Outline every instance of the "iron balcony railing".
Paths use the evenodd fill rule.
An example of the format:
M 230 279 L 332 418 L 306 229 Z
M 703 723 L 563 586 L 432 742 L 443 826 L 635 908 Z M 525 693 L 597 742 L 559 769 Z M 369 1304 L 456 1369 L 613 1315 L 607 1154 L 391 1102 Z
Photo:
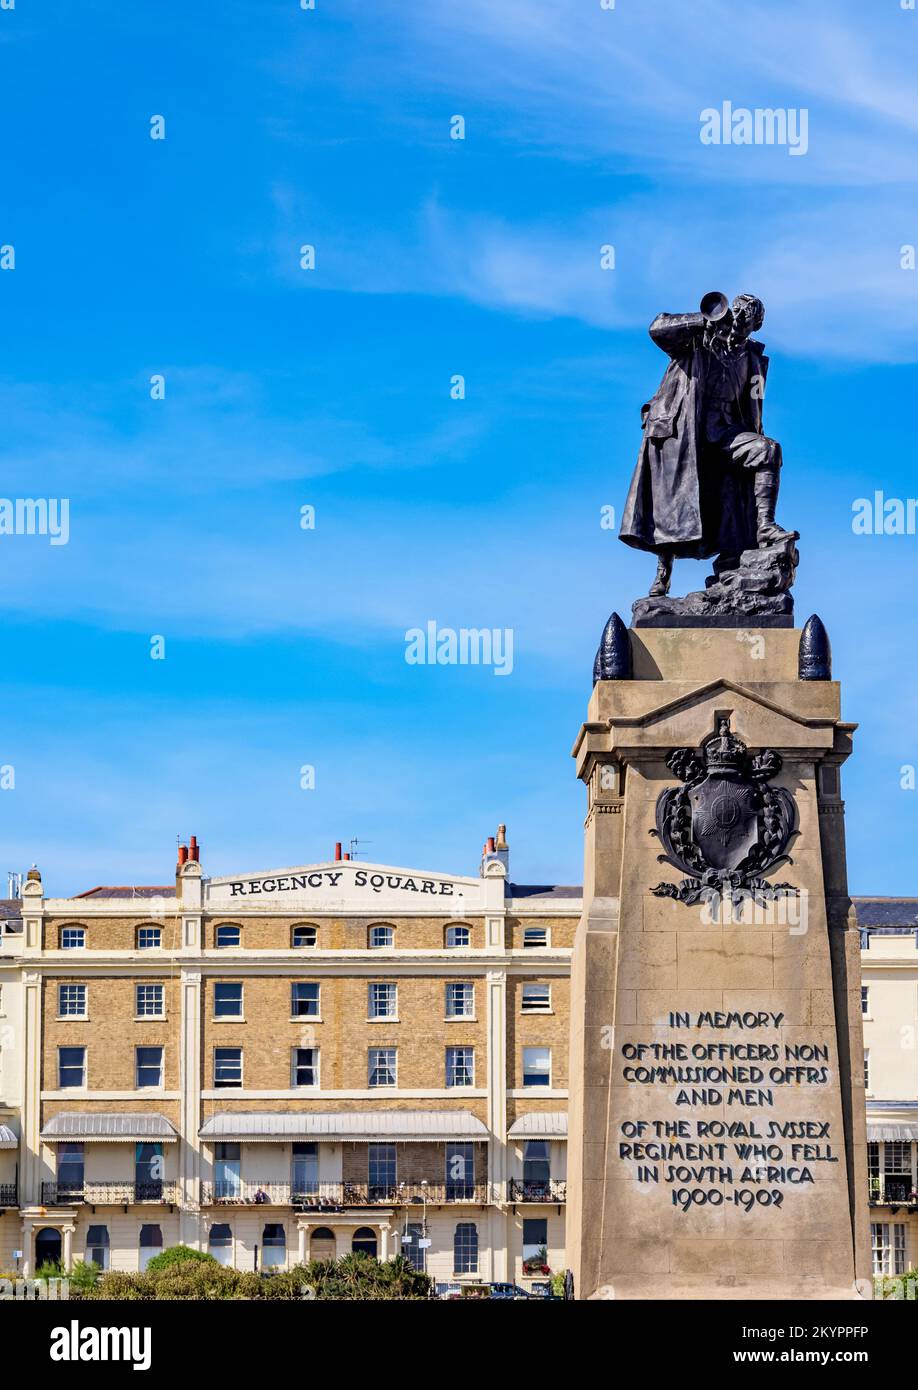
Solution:
M 508 1186 L 508 1199 L 512 1202 L 539 1203 L 564 1203 L 566 1199 L 566 1183 L 555 1179 L 532 1181 L 521 1179 L 510 1179 Z
M 18 1206 L 18 1197 L 16 1184 L 0 1184 L 0 1208 L 8 1208 Z
M 486 1205 L 489 1201 L 487 1185 L 458 1182 L 442 1184 L 402 1181 L 393 1184 L 345 1183 L 300 1183 L 293 1182 L 233 1180 L 202 1184 L 202 1206 L 265 1205 L 292 1206 L 306 1210 L 331 1210 L 358 1207 L 390 1205 L 413 1206 L 464 1203 Z
M 871 1204 L 904 1204 L 918 1209 L 918 1192 L 909 1178 L 900 1178 L 887 1175 L 883 1180 L 874 1178 L 869 1181 L 869 1200 Z
M 159 1180 L 137 1183 L 88 1181 L 81 1184 L 46 1182 L 42 1184 L 42 1201 L 44 1205 L 62 1205 L 82 1204 L 95 1206 L 106 1205 L 130 1205 L 148 1203 L 175 1205 L 177 1201 L 176 1183 Z

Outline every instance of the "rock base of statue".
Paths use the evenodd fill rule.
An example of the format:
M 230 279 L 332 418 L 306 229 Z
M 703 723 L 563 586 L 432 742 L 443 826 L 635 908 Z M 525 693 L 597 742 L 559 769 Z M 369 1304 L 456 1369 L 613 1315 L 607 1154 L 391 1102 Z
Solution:
M 661 627 L 666 628 L 704 626 L 725 627 L 793 627 L 793 599 L 790 592 L 799 558 L 795 542 L 800 537 L 795 532 L 793 537 L 759 549 L 743 551 L 739 557 L 719 557 L 714 563 L 714 574 L 706 578 L 706 590 L 689 593 L 684 597 L 649 597 L 638 599 L 632 607 L 634 628 Z

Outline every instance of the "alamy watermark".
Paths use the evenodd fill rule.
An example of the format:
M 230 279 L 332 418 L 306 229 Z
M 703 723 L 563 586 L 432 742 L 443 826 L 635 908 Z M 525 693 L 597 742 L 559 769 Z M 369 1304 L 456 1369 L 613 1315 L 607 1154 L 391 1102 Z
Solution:
M 876 490 L 871 498 L 857 498 L 852 503 L 852 532 L 857 535 L 915 535 L 918 522 L 918 498 L 886 497 L 882 490 Z
M 705 108 L 700 114 L 700 142 L 707 145 L 772 145 L 785 146 L 791 156 L 805 155 L 808 150 L 808 108 L 755 108 L 735 107 L 728 99 L 718 108 Z
M 51 545 L 66 545 L 70 536 L 69 499 L 43 498 L 0 498 L 0 536 L 13 535 L 35 535 L 48 536 Z
M 428 620 L 424 628 L 412 628 L 405 632 L 405 661 L 413 665 L 474 665 L 491 666 L 495 676 L 511 675 L 513 668 L 513 630 L 508 628 L 461 628 L 439 627 L 436 620 Z

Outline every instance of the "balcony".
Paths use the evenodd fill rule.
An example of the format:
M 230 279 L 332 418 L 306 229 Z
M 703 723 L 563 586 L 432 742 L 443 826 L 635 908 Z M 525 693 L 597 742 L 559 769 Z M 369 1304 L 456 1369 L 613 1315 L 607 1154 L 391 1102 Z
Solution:
M 910 1210 L 918 1211 L 918 1193 L 912 1183 L 910 1178 L 890 1176 L 886 1175 L 885 1179 L 873 1178 L 869 1179 L 869 1202 L 870 1206 L 881 1205 L 905 1206 Z
M 18 1206 L 18 1200 L 16 1184 L 0 1184 L 0 1208 L 9 1208 Z
M 508 1200 L 512 1203 L 530 1203 L 557 1204 L 566 1202 L 566 1183 L 555 1179 L 532 1181 L 522 1179 L 510 1179 L 508 1186 Z
M 489 1200 L 486 1184 L 458 1183 L 440 1184 L 402 1181 L 395 1184 L 321 1183 L 299 1186 L 291 1182 L 263 1181 L 234 1181 L 202 1184 L 202 1206 L 235 1206 L 250 1205 L 291 1206 L 304 1211 L 335 1211 L 376 1206 L 414 1206 L 462 1203 L 486 1205 Z
M 79 1185 L 50 1182 L 42 1183 L 42 1204 L 48 1206 L 66 1206 L 78 1204 L 94 1206 L 128 1206 L 138 1204 L 154 1204 L 174 1206 L 177 1202 L 177 1183 L 162 1181 L 138 1183 L 110 1182 L 85 1182 Z

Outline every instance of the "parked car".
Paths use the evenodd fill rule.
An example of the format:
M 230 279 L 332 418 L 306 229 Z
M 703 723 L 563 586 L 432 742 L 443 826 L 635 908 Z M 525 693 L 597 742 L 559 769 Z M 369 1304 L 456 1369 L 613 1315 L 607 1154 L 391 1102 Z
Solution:
M 524 1288 L 513 1283 L 505 1283 L 499 1282 L 490 1284 L 490 1299 L 501 1299 L 522 1300 L 529 1299 L 530 1295 Z

